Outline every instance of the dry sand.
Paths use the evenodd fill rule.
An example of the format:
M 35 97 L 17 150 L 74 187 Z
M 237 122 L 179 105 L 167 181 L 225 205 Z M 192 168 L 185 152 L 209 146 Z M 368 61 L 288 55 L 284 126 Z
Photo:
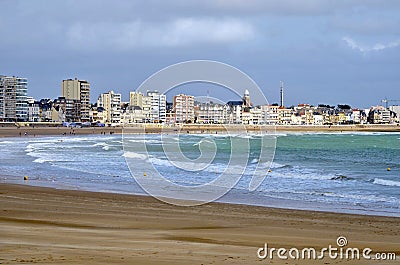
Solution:
M 70 191 L 20 185 L 0 184 L 0 264 L 38 263 L 43 264 L 282 264 L 399 264 L 399 255 L 397 261 L 333 260 L 327 258 L 318 261 L 302 260 L 260 260 L 255 252 L 266 243 L 271 247 L 314 247 L 320 249 L 329 245 L 336 246 L 336 238 L 340 235 L 346 236 L 349 242 L 348 247 L 371 248 L 375 251 L 400 253 L 400 218 L 355 215 L 276 209 L 239 205 L 213 203 L 197 207 L 181 207 L 165 204 L 150 197 L 77 191 Z

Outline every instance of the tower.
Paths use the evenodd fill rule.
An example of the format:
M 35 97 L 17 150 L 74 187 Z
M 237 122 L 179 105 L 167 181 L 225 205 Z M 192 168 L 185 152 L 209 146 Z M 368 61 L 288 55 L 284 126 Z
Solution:
M 244 93 L 243 102 L 244 107 L 246 108 L 250 108 L 251 106 L 249 91 L 246 89 Z
M 283 92 L 284 94 L 283 89 L 283 81 L 280 81 L 280 106 L 284 106 L 284 96 Z

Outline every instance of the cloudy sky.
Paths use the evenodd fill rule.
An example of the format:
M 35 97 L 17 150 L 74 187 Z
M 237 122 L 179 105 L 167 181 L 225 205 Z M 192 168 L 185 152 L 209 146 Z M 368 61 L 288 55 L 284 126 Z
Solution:
M 93 102 L 98 94 L 112 89 L 123 94 L 123 99 L 128 99 L 128 91 L 134 90 L 151 74 L 171 64 L 194 59 L 204 59 L 220 61 L 241 69 L 257 82 L 270 102 L 279 102 L 279 80 L 285 81 L 286 105 L 301 103 L 349 104 L 353 106 L 364 107 L 378 104 L 383 97 L 400 99 L 400 1 L 394 0 L 298 0 L 258 1 L 216 0 L 194 1 L 182 0 L 160 1 L 112 1 L 90 0 L 85 1 L 65 0 L 61 1 L 27 0 L 0 0 L 0 74 L 22 76 L 29 78 L 28 94 L 37 98 L 47 97 L 54 98 L 61 94 L 61 79 L 77 77 L 91 81 Z M 211 87 L 209 93 L 219 93 L 215 87 Z

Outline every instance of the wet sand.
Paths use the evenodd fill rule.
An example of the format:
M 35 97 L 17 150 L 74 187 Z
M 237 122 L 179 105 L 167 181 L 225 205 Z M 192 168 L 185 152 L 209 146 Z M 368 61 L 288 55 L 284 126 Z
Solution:
M 51 264 L 291 264 L 398 264 L 400 257 L 397 255 L 397 261 L 333 260 L 326 257 L 322 260 L 281 260 L 277 258 L 261 260 L 257 256 L 257 250 L 266 243 L 271 247 L 299 248 L 310 247 L 320 249 L 329 245 L 336 246 L 336 238 L 341 235 L 346 236 L 349 242 L 348 247 L 370 248 L 379 252 L 392 252 L 400 255 L 400 218 L 329 213 L 278 209 L 241 205 L 214 203 L 196 207 L 180 207 L 166 204 L 150 197 L 79 191 L 71 191 L 22 185 L 0 184 L 0 264 L 20 264 L 28 263 Z

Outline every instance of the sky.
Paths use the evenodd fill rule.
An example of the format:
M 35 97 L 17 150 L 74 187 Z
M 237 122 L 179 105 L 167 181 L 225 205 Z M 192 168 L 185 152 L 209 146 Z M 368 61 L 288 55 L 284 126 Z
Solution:
M 381 98 L 400 99 L 400 0 L 286 0 L 270 1 L 206 0 L 202 1 L 180 0 L 161 1 L 83 0 L 46 1 L 42 0 L 0 0 L 0 74 L 28 77 L 28 95 L 37 98 L 55 98 L 61 95 L 61 80 L 71 78 L 85 79 L 91 83 L 91 98 L 94 102 L 100 93 L 112 90 L 122 94 L 123 100 L 128 100 L 129 91 L 134 91 L 152 74 L 172 64 L 190 60 L 214 60 L 234 66 L 250 76 L 262 90 L 270 103 L 279 102 L 279 90 L 280 80 L 284 80 L 285 106 L 295 105 L 299 103 L 320 104 L 349 104 L 354 107 L 364 108 L 381 103 Z M 236 100 L 235 96 L 225 96 L 215 85 L 204 89 L 210 96 Z

